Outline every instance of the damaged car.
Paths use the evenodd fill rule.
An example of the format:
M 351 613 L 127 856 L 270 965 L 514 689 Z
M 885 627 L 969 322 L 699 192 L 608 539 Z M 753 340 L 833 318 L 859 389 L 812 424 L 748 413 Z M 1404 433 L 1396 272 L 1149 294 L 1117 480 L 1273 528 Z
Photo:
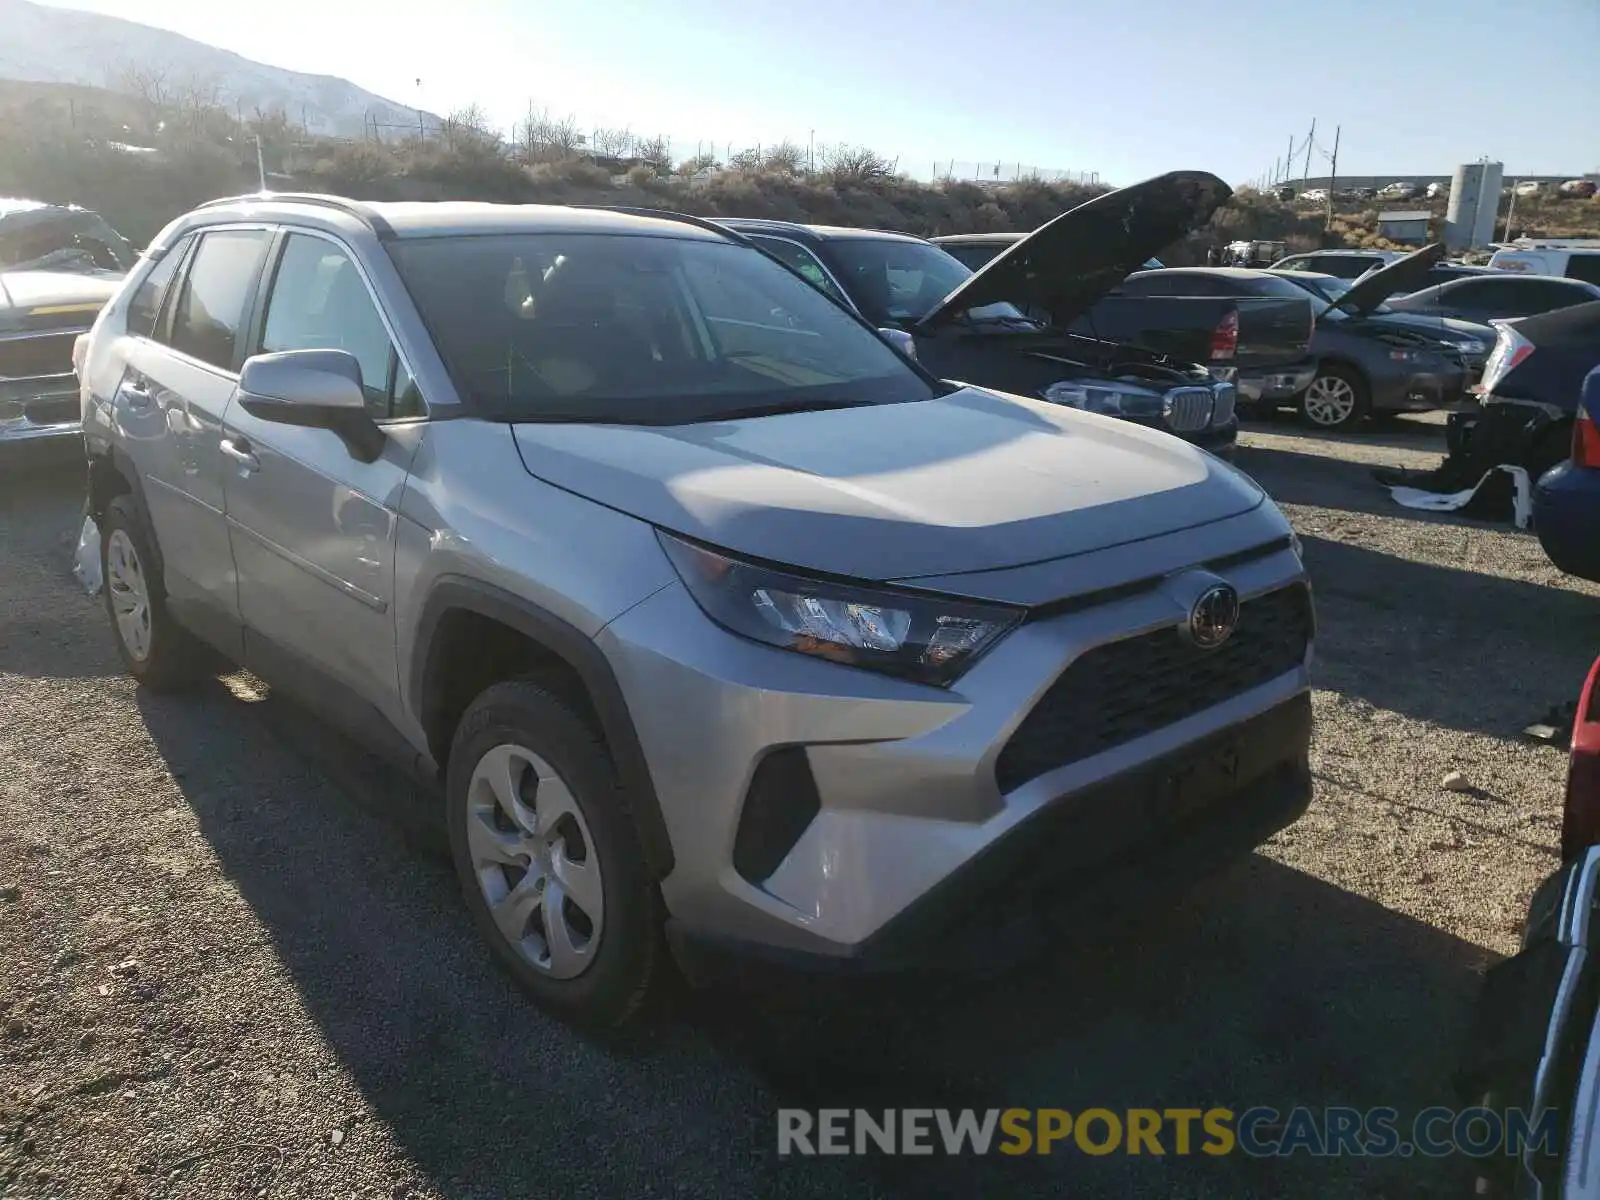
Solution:
M 1373 473 L 1381 483 L 1445 495 L 1473 493 L 1467 513 L 1485 517 L 1504 515 L 1518 475 L 1526 476 L 1524 488 L 1573 455 L 1586 378 L 1600 363 L 1600 300 L 1512 322 L 1497 324 L 1497 340 L 1472 399 L 1450 415 L 1447 431 L 1447 455 L 1438 467 L 1424 472 L 1382 468 Z
M 1321 300 L 1311 351 L 1320 364 L 1311 384 L 1295 399 L 1296 407 L 1309 423 L 1329 430 L 1352 430 L 1373 413 L 1417 412 L 1448 408 L 1461 402 L 1486 361 L 1494 330 L 1474 323 L 1391 312 L 1384 303 L 1390 296 L 1410 290 L 1445 255 L 1444 245 L 1434 243 L 1350 283 L 1346 280 L 1299 271 L 1272 271 L 1267 274 L 1301 288 Z
M 1096 333 L 1084 332 L 1076 323 L 1151 256 L 1207 223 L 1232 192 L 1222 180 L 1205 172 L 1179 170 L 1100 196 L 1060 216 L 1005 248 L 976 272 L 929 241 L 896 232 L 811 226 L 760 219 L 717 219 L 880 328 L 893 333 L 933 375 L 1132 421 L 1168 432 L 1224 457 L 1231 456 L 1238 435 L 1233 381 L 1213 377 L 1212 362 L 1231 363 L 1240 341 L 1237 312 L 1222 299 L 1168 307 L 1164 313 L 1130 300 L 1118 313 L 1098 316 Z M 1269 342 L 1285 358 L 1303 357 L 1310 334 L 1310 315 L 1303 306 L 1286 305 Z M 1158 336 L 1174 349 L 1146 349 Z
M 82 208 L 0 198 L 0 457 L 32 457 L 47 443 L 70 445 L 81 439 L 79 392 L 72 359 L 75 340 L 89 329 L 101 308 L 117 291 L 136 257 L 132 247 L 98 215 Z

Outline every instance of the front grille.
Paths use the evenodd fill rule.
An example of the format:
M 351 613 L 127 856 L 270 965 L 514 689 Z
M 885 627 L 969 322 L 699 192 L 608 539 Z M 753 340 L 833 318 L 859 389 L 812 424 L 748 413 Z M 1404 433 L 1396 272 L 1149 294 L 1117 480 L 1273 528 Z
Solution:
M 1214 412 L 1212 417 L 1211 424 L 1218 427 L 1225 425 L 1231 420 L 1234 414 L 1236 398 L 1236 388 L 1233 384 L 1217 387 Z
M 1164 414 L 1170 428 L 1176 432 L 1197 432 L 1205 429 L 1211 422 L 1215 398 L 1209 387 L 1174 388 L 1167 393 L 1164 408 Z
M 9 378 L 13 379 L 64 374 L 73 372 L 72 354 L 73 346 L 79 331 L 75 330 L 18 336 L 0 339 L 0 379 Z
M 1217 650 L 1207 651 L 1193 646 L 1172 627 L 1095 647 L 1071 663 L 1022 722 L 1000 753 L 995 770 L 1001 791 L 1005 793 L 1046 772 L 1079 761 L 1175 723 L 1291 671 L 1303 662 L 1314 629 L 1309 592 L 1303 585 L 1292 585 L 1243 602 L 1235 634 Z

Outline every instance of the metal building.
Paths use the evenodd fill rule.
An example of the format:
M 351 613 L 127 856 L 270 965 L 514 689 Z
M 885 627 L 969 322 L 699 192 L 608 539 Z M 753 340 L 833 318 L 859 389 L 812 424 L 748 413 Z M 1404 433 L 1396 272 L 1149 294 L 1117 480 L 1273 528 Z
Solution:
M 1447 247 L 1457 251 L 1479 248 L 1493 241 L 1503 179 L 1503 163 L 1484 161 L 1459 166 L 1454 173 L 1448 205 L 1444 237 Z
M 1385 211 L 1378 214 L 1378 231 L 1380 236 L 1397 243 L 1415 245 L 1425 244 L 1429 238 L 1429 224 L 1432 214 L 1427 210 L 1411 211 Z

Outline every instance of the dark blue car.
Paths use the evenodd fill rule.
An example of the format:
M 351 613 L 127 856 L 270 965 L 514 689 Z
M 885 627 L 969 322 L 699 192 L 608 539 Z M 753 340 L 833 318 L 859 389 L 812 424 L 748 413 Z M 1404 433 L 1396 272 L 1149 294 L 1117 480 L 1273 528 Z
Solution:
M 1600 365 L 1588 372 L 1582 386 L 1579 408 L 1573 425 L 1571 456 L 1539 478 L 1534 495 L 1535 527 L 1544 550 L 1553 563 L 1564 572 L 1590 581 L 1600 581 Z

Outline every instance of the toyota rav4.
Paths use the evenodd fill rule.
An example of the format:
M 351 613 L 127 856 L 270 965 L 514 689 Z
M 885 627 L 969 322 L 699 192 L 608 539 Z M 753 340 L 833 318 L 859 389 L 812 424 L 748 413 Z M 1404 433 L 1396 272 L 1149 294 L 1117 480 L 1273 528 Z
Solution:
M 673 213 L 483 204 L 363 204 L 286 194 L 213 201 L 165 228 L 78 348 L 92 511 L 102 532 L 106 611 L 126 668 L 147 687 L 175 687 L 237 662 L 436 780 L 466 902 L 493 951 L 538 1000 L 568 1017 L 614 1024 L 638 1008 L 669 948 L 687 965 L 726 951 L 777 955 L 800 965 L 886 967 L 992 949 L 996 930 L 1059 903 L 1209 870 L 1294 820 L 1309 800 L 1311 597 L 1295 537 L 1275 505 L 1242 473 L 1173 436 L 1118 420 L 934 378 L 853 313 L 726 228 Z

